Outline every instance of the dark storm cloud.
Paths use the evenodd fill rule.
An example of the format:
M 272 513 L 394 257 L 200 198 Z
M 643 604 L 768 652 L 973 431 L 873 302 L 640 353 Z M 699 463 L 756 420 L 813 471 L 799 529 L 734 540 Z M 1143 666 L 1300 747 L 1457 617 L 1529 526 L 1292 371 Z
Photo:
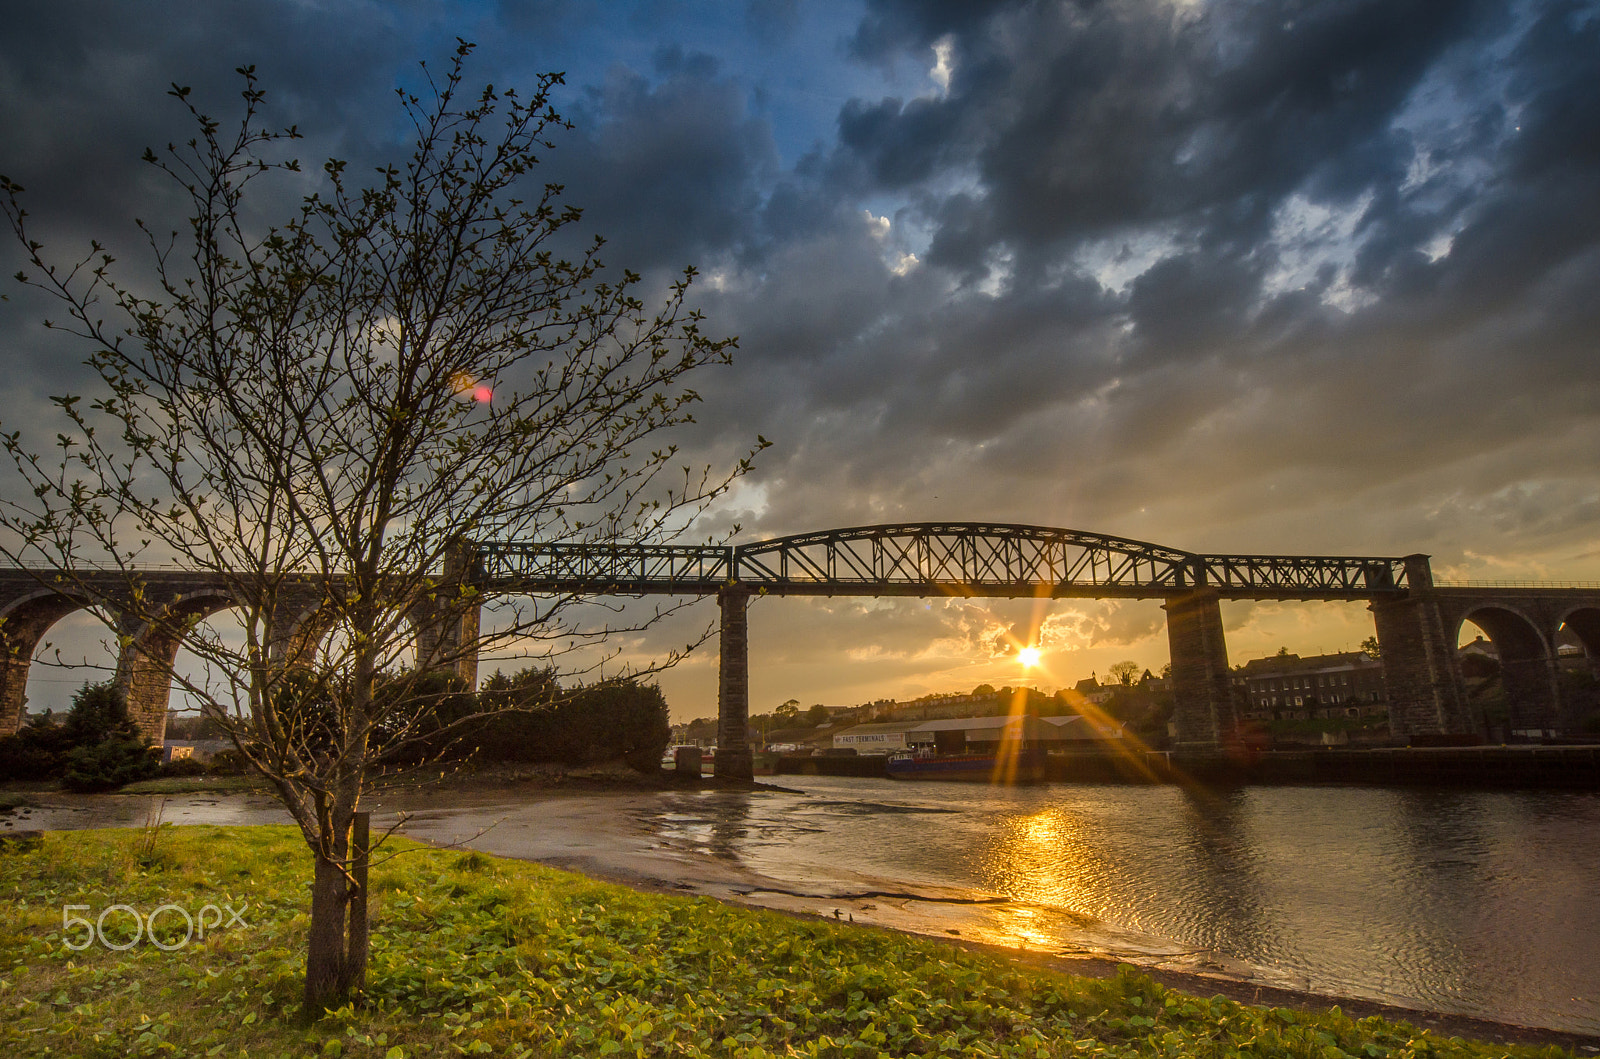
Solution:
M 868 177 L 878 189 L 897 190 L 932 177 L 952 148 L 962 146 L 955 139 L 957 116 L 952 109 L 935 100 L 918 98 L 908 104 L 895 97 L 870 104 L 859 100 L 851 100 L 839 115 L 839 137 L 841 145 L 860 162 Z
M 395 81 L 386 56 L 401 33 L 383 4 L 284 5 L 262 1 L 221 5 L 136 5 L 110 1 L 20 5 L 7 12 L 6 32 L 0 36 L 0 112 L 13 117 L 0 124 L 0 170 L 27 189 L 23 200 L 35 237 L 46 243 L 58 260 L 77 259 L 95 238 L 110 247 L 128 269 L 123 277 L 137 286 L 146 249 L 132 221 L 141 216 L 159 233 L 180 227 L 184 204 L 174 184 L 140 159 L 146 147 L 160 149 L 195 135 L 194 121 L 168 92 L 173 82 L 192 87 L 195 105 L 229 124 L 240 112 L 238 66 L 255 65 L 269 94 L 263 117 L 277 128 L 298 123 L 309 136 L 299 152 L 309 159 L 365 151 L 375 130 L 361 116 L 390 102 Z M 0 248 L 9 299 L 0 310 L 0 338 L 15 397 L 0 416 L 10 427 L 45 412 L 44 394 L 62 392 L 81 380 L 82 348 L 39 327 L 43 318 L 59 315 L 59 306 L 8 281 L 22 263 L 16 246 Z
M 1047 248 L 1128 225 L 1178 222 L 1202 238 L 1247 247 L 1262 238 L 1272 205 L 1303 185 L 1321 198 L 1351 199 L 1375 180 L 1404 176 L 1403 144 L 1387 128 L 1402 102 L 1437 57 L 1478 23 L 1472 5 L 1446 0 L 1407 3 L 1210 5 L 1192 18 L 1161 4 L 1028 5 L 998 14 L 981 30 L 955 40 L 956 70 L 947 99 L 894 116 L 877 111 L 881 142 L 916 138 L 916 126 L 954 126 L 969 130 L 968 148 L 984 189 L 983 206 L 941 245 L 982 248 L 1001 240 L 1021 249 Z M 937 123 L 924 110 L 948 111 Z
M 783 487 L 770 515 L 777 525 L 831 507 L 843 516 L 945 509 L 952 493 L 974 510 L 1138 522 L 1147 507 L 1185 510 L 1189 526 L 1151 526 L 1180 545 L 1318 511 L 1329 490 L 1417 489 L 1412 501 L 1383 504 L 1359 524 L 1298 522 L 1354 549 L 1418 532 L 1449 494 L 1544 495 L 1511 486 L 1548 469 L 1497 458 L 1554 427 L 1593 436 L 1595 377 L 1577 366 L 1596 349 L 1595 143 L 1600 57 L 1595 4 L 1356 3 L 873 5 L 849 47 L 868 62 L 929 70 L 934 43 L 948 44 L 954 63 L 948 90 L 853 99 L 841 107 L 832 152 L 799 168 L 784 204 L 815 202 L 817 185 L 865 204 L 895 200 L 894 232 L 921 231 L 921 241 L 876 247 L 859 215 L 812 209 L 784 255 L 728 313 L 756 349 L 791 359 L 780 386 L 744 375 L 760 413 L 791 441 L 758 473 Z M 1552 446 L 1550 474 L 1579 473 L 1567 462 L 1581 447 Z M 909 248 L 921 266 L 896 277 L 887 268 Z M 1459 553 L 1461 524 L 1431 534 Z M 1534 518 L 1549 542 L 1573 531 Z
M 708 264 L 708 258 L 749 243 L 763 185 L 776 173 L 777 160 L 768 123 L 748 111 L 746 90 L 720 74 L 717 59 L 671 45 L 657 49 L 653 59 L 655 81 L 627 68 L 613 67 L 601 85 L 590 87 L 569 115 L 578 129 L 550 158 L 550 173 L 569 185 L 569 199 L 585 210 L 583 228 L 604 234 L 614 244 L 614 259 L 635 269 L 666 268 Z
M 77 224 L 124 222 L 145 205 L 149 182 L 139 158 L 144 148 L 191 136 L 193 127 L 177 102 L 164 95 L 173 82 L 193 87 L 195 100 L 218 117 L 234 106 L 242 83 L 234 67 L 256 65 L 270 91 L 267 113 L 277 124 L 299 124 L 326 145 L 332 130 L 346 130 L 342 140 L 359 142 L 369 124 L 361 118 L 386 97 L 395 82 L 388 60 L 400 34 L 384 4 L 286 5 L 261 0 L 220 5 L 136 5 L 109 1 L 18 6 L 7 12 L 7 31 L 0 39 L 0 110 L 27 118 L 0 125 L 0 157 L 7 173 L 30 188 L 38 215 L 70 213 Z
M 848 41 L 848 51 L 853 56 L 864 61 L 883 62 L 910 48 L 928 46 L 947 34 L 972 32 L 997 11 L 1009 6 L 1008 0 L 873 0 L 868 5 L 868 11 Z

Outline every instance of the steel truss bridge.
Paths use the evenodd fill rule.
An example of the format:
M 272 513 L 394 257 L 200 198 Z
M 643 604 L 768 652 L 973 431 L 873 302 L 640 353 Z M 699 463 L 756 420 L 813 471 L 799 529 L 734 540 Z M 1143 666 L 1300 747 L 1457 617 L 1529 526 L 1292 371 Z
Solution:
M 618 545 L 591 543 L 480 542 L 470 579 L 490 589 L 605 594 L 712 594 L 735 587 L 761 594 L 1077 598 L 1165 598 L 1205 589 L 1232 599 L 1365 600 L 1403 594 L 1409 586 L 1403 558 L 1199 554 L 1102 534 L 1025 525 L 982 523 L 912 523 L 838 529 L 728 546 Z

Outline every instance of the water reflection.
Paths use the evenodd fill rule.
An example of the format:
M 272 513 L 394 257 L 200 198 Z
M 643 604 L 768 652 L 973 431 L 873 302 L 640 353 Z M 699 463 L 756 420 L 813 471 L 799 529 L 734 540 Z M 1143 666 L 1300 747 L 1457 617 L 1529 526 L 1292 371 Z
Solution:
M 979 868 L 982 878 L 993 890 L 1024 899 L 1069 908 L 1078 908 L 1086 902 L 1088 876 L 1094 874 L 1093 852 L 1086 844 L 1072 815 L 1059 809 L 1050 808 L 997 821 L 993 841 L 982 853 Z
M 749 793 L 734 791 L 707 791 L 672 795 L 643 813 L 642 818 L 664 843 L 726 860 L 736 860 L 751 838 Z
M 1278 970 L 1284 982 L 1329 992 L 1600 1033 L 1600 908 L 1600 795 L 1505 792 L 1428 792 L 1349 788 L 1245 788 L 1213 795 L 1174 787 L 1058 786 L 1010 789 L 808 776 L 793 783 L 808 794 L 758 800 L 747 824 L 751 837 L 733 846 L 755 869 L 800 882 L 852 871 L 914 883 L 960 887 L 1016 899 L 988 914 L 994 940 L 1077 951 L 1143 934 L 1184 948 Z
M 1175 921 L 1183 925 L 1182 936 L 1210 948 L 1254 956 L 1275 951 L 1271 917 L 1263 907 L 1265 897 L 1258 867 L 1264 852 L 1260 837 L 1251 835 L 1246 790 L 1234 790 L 1218 794 L 1199 790 L 1183 791 L 1183 809 L 1176 821 L 1181 852 L 1171 900 Z

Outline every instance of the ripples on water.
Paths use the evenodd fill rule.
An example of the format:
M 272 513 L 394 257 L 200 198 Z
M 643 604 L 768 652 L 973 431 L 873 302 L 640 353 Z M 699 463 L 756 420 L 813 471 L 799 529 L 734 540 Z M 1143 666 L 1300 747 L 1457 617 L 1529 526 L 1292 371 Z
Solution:
M 1176 787 L 1060 786 L 1002 789 L 962 784 L 784 777 L 806 794 L 752 799 L 722 845 L 756 869 L 798 882 L 849 872 L 909 883 L 962 887 L 994 893 L 1303 976 L 1311 989 L 1579 1031 L 1600 1032 L 1600 797 L 1591 793 L 1423 791 L 1351 788 L 1247 788 L 1208 796 Z M 1041 948 L 1070 941 L 1050 934 L 1048 914 L 1038 937 L 1014 922 L 1010 928 Z

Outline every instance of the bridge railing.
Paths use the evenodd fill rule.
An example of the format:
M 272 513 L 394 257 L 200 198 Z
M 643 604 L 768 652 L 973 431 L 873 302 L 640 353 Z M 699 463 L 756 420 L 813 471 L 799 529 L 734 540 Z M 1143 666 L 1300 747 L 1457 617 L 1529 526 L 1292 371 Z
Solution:
M 1198 557 L 1206 572 L 1206 583 L 1218 589 L 1246 591 L 1257 590 L 1276 592 L 1349 592 L 1358 596 L 1402 591 L 1407 587 L 1404 560 L 1396 558 L 1290 556 L 1203 555 Z
M 1442 580 L 1436 579 L 1433 584 L 1435 588 L 1468 589 L 1547 589 L 1600 591 L 1600 581 L 1543 581 L 1521 580 Z
M 615 545 L 584 543 L 487 542 L 479 545 L 473 575 L 489 585 L 512 585 L 533 589 L 671 593 L 706 593 L 732 579 L 733 549 L 726 546 L 658 545 Z

